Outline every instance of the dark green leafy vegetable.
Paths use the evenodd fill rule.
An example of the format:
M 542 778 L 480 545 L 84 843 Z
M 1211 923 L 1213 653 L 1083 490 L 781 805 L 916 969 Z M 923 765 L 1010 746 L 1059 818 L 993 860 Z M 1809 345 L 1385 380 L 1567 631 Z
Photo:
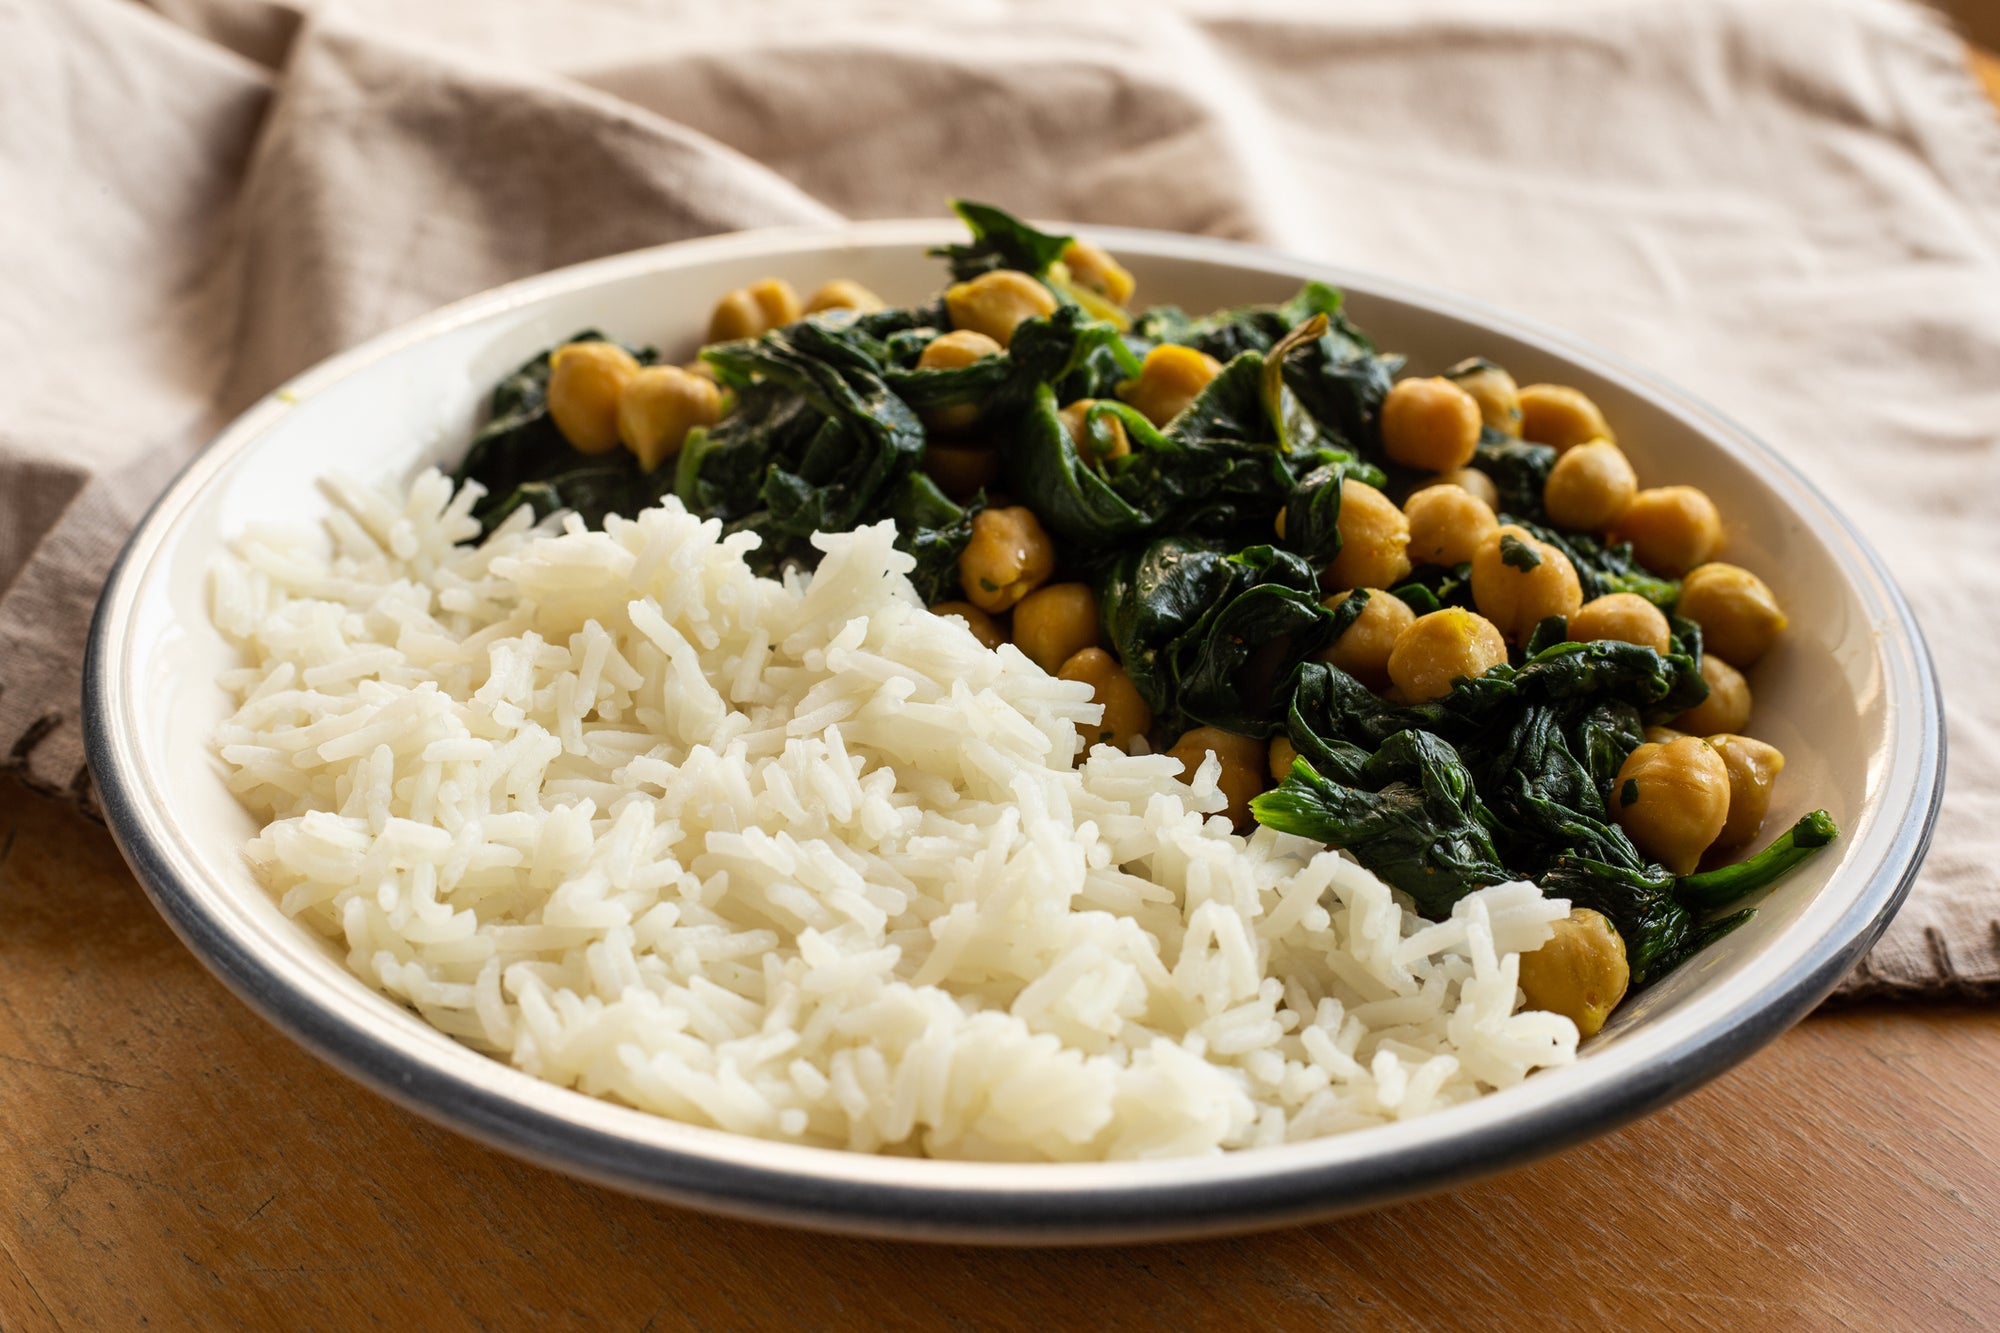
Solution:
M 817 561 L 810 535 L 892 518 L 925 601 L 958 595 L 958 560 L 986 496 L 955 504 L 922 471 L 927 416 L 976 404 L 977 440 L 1001 451 L 1005 489 L 1054 535 L 1061 576 L 1094 583 L 1106 637 L 1157 717 L 1156 744 L 1199 722 L 1255 737 L 1282 730 L 1300 756 L 1290 776 L 1252 803 L 1261 823 L 1345 847 L 1435 918 L 1473 888 L 1521 876 L 1610 918 L 1624 940 L 1635 983 L 1645 985 L 1749 915 L 1699 920 L 1764 887 L 1836 834 L 1819 811 L 1740 864 L 1679 879 L 1641 854 L 1610 815 L 1617 773 L 1650 722 L 1668 719 L 1705 698 L 1700 627 L 1672 614 L 1680 584 L 1643 569 L 1628 546 L 1549 528 L 1541 497 L 1557 451 L 1484 430 L 1473 462 L 1495 482 L 1501 515 L 1571 560 L 1586 598 L 1636 592 L 1669 613 L 1670 652 L 1622 643 L 1568 643 L 1562 616 L 1542 621 L 1511 661 L 1418 706 L 1395 705 L 1318 657 L 1379 596 L 1396 595 L 1417 614 L 1472 604 L 1468 566 L 1421 568 L 1391 592 L 1356 590 L 1329 610 L 1318 577 L 1339 552 L 1342 484 L 1350 478 L 1399 495 L 1423 479 L 1385 460 L 1379 414 L 1402 360 L 1382 353 L 1345 318 L 1339 291 L 1311 282 L 1288 301 L 1192 317 L 1170 306 L 1129 314 L 1070 282 L 1060 261 L 1070 243 L 985 204 L 956 201 L 971 240 L 938 251 L 961 282 L 1004 267 L 1033 275 L 1058 298 L 1055 312 L 1015 328 L 1007 352 L 957 369 L 919 369 L 922 351 L 951 324 L 943 300 L 862 314 L 831 312 L 702 354 L 730 395 L 724 418 L 687 438 L 675 466 L 644 474 L 628 451 L 586 458 L 569 447 L 546 413 L 549 354 L 533 358 L 495 386 L 488 419 L 455 476 L 488 488 L 475 511 L 487 532 L 519 506 L 572 510 L 590 524 L 658 502 L 670 489 L 692 510 L 758 535 L 757 569 Z M 1167 343 L 1194 347 L 1224 364 L 1220 374 L 1164 428 L 1115 397 L 1150 348 Z M 1501 559 L 1526 572 L 1547 557 L 1507 536 Z M 1086 397 L 1080 448 L 1059 410 Z
M 1680 581 L 1650 574 L 1638 561 L 1629 543 L 1607 543 L 1585 534 L 1565 533 L 1507 512 L 1502 514 L 1502 522 L 1518 524 L 1538 539 L 1561 550 L 1576 569 L 1585 601 L 1613 593 L 1637 594 L 1669 613 L 1678 601 Z M 1502 537 L 1503 549 L 1510 539 Z
M 1328 317 L 1326 332 L 1282 349 L 1284 385 L 1318 429 L 1318 439 L 1296 441 L 1295 448 L 1311 443 L 1373 459 L 1381 458 L 1379 414 L 1403 358 L 1379 355 L 1371 343 L 1336 313 Z
M 1452 905 L 1471 888 L 1515 878 L 1500 862 L 1492 837 L 1495 816 L 1482 805 L 1469 772 L 1448 742 L 1422 731 L 1402 731 L 1340 780 L 1323 776 L 1302 758 L 1282 785 L 1253 799 L 1252 809 L 1262 825 L 1348 849 L 1386 881 L 1412 896 L 1419 912 L 1434 919 L 1450 915 Z
M 1499 666 L 1430 703 L 1397 708 L 1331 664 L 1309 661 L 1296 668 L 1284 730 L 1303 762 L 1285 782 L 1252 803 L 1260 821 L 1301 834 L 1376 807 L 1352 800 L 1330 807 L 1322 785 L 1366 786 L 1369 759 L 1409 736 L 1428 736 L 1452 750 L 1450 764 L 1434 749 L 1426 792 L 1457 792 L 1461 770 L 1468 775 L 1479 806 L 1402 800 L 1393 807 L 1403 826 L 1442 810 L 1435 838 L 1456 847 L 1470 818 L 1488 831 L 1499 878 L 1476 858 L 1412 858 L 1422 830 L 1400 827 L 1395 843 L 1377 842 L 1372 850 L 1342 842 L 1385 879 L 1416 896 L 1425 915 L 1439 915 L 1464 893 L 1505 878 L 1536 877 L 1547 891 L 1604 913 L 1624 937 L 1637 984 L 1657 977 L 1710 937 L 1678 895 L 1673 874 L 1646 860 L 1609 816 L 1607 796 L 1620 766 L 1642 739 L 1642 716 L 1676 707 L 1689 690 L 1690 659 L 1631 644 L 1555 642 L 1542 647 L 1519 666 Z
M 996 269 L 1016 269 L 1040 278 L 1046 276 L 1051 265 L 1058 260 L 1073 237 L 1046 234 L 996 207 L 956 198 L 950 204 L 972 233 L 972 242 L 939 247 L 931 253 L 946 260 L 954 280 L 965 281 Z
M 1525 572 L 1540 567 L 1543 558 L 1530 546 L 1510 534 L 1502 534 L 1499 545 L 1502 563 L 1512 568 Z
M 535 355 L 497 383 L 490 397 L 487 424 L 479 430 L 452 477 L 455 487 L 474 481 L 487 491 L 472 511 L 486 534 L 524 503 L 542 513 L 574 507 L 589 523 L 599 524 L 608 512 L 631 514 L 656 502 L 665 488 L 665 474 L 651 477 L 640 469 L 635 456 L 623 451 L 593 458 L 580 454 L 567 443 L 545 409 L 552 348 Z M 658 359 L 652 348 L 627 348 L 643 366 Z M 585 329 L 564 342 L 605 341 L 600 331 Z
M 1221 545 L 1187 537 L 1166 537 L 1129 553 L 1108 567 L 1098 582 L 1098 595 L 1104 629 L 1136 687 L 1170 734 L 1200 722 L 1248 735 L 1267 735 L 1273 728 L 1274 688 L 1290 678 L 1302 660 L 1326 646 L 1335 635 L 1335 615 L 1319 604 L 1315 568 L 1296 555 L 1265 545 L 1230 554 Z
M 1566 616 L 1556 615 L 1542 619 L 1535 627 L 1524 644 L 1522 652 L 1523 660 L 1536 657 L 1566 640 L 1568 621 Z
M 748 389 L 761 385 L 789 395 L 811 410 L 812 430 L 710 432 L 691 464 L 690 492 L 733 484 L 740 496 L 755 475 L 757 508 L 730 516 L 733 529 L 755 531 L 765 539 L 758 557 L 771 566 L 786 559 L 809 559 L 809 538 L 815 531 L 842 532 L 887 515 L 923 455 L 925 433 L 912 408 L 889 389 L 882 375 L 882 345 L 851 324 L 809 319 L 750 340 L 709 347 L 702 355 L 724 382 Z M 904 532 L 905 547 L 917 534 Z
M 1294 468 L 1317 460 L 1297 459 L 1283 451 L 1264 412 L 1259 391 L 1262 357 L 1250 352 L 1230 364 L 1162 431 L 1134 412 L 1122 413 L 1132 452 L 1101 467 L 1085 463 L 1058 416 L 1056 392 L 1044 383 L 1006 453 L 1007 486 L 1036 512 L 1046 527 L 1085 553 L 1094 553 L 1163 531 L 1242 542 L 1268 539 L 1271 519 L 1294 487 Z
M 1428 565 L 1418 568 L 1408 581 L 1391 590 L 1419 616 L 1450 606 L 1472 607 L 1469 562 L 1453 566 Z
M 1026 320 L 1014 332 L 1006 355 L 983 358 L 966 367 L 950 369 L 914 369 L 888 363 L 881 372 L 885 383 L 905 403 L 920 414 L 962 404 L 977 404 L 997 423 L 1005 423 L 1033 403 L 1037 390 L 1060 382 L 1084 369 L 1096 353 L 1121 345 L 1116 329 L 1074 306 L 1062 306 L 1048 317 Z M 878 365 L 894 361 L 893 349 L 884 348 L 875 358 Z
M 1267 352 L 1291 331 L 1315 316 L 1323 315 L 1350 340 L 1366 347 L 1366 340 L 1341 317 L 1342 293 L 1324 283 L 1310 282 L 1293 297 L 1278 305 L 1249 305 L 1192 318 L 1175 306 L 1157 306 L 1142 313 L 1133 325 L 1132 340 L 1143 348 L 1165 343 L 1189 346 L 1226 363 L 1246 351 Z
M 1544 487 L 1558 453 L 1552 446 L 1521 442 L 1489 427 L 1483 428 L 1472 465 L 1492 479 L 1498 494 L 1497 511 L 1540 523 L 1547 517 L 1543 502 Z
M 1803 817 L 1764 850 L 1737 863 L 1679 879 L 1676 888 L 1677 897 L 1692 910 L 1709 910 L 1734 903 L 1780 878 L 1793 867 L 1838 837 L 1838 828 L 1825 810 L 1816 810 Z

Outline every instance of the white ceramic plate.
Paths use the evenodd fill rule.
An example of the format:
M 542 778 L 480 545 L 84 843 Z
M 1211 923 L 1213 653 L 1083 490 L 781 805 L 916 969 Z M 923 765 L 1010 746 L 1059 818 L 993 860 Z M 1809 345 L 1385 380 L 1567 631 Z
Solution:
M 1912 615 L 1865 543 L 1800 474 L 1735 425 L 1673 388 L 1548 330 L 1455 297 L 1226 243 L 1146 232 L 1093 229 L 1134 270 L 1143 299 L 1199 309 L 1286 297 L 1307 277 L 1344 287 L 1357 323 L 1424 373 L 1477 353 L 1506 365 L 1520 380 L 1574 383 L 1599 401 L 1645 482 L 1704 487 L 1723 509 L 1730 557 L 1762 572 L 1790 611 L 1793 629 L 1754 673 L 1758 731 L 1789 758 L 1767 829 L 1778 830 L 1815 805 L 1830 809 L 1844 836 L 1764 896 L 1755 919 L 1627 1003 L 1579 1061 L 1482 1100 L 1408 1122 L 1298 1144 L 1197 1159 L 1107 1164 L 1004 1166 L 876 1157 L 766 1142 L 683 1124 L 546 1084 L 456 1043 L 348 974 L 332 949 L 285 918 L 249 874 L 238 852 L 255 827 L 225 789 L 207 738 L 229 705 L 214 679 L 234 655 L 207 620 L 207 571 L 230 535 L 254 520 L 315 521 L 327 508 L 314 480 L 330 470 L 391 481 L 461 453 L 494 380 L 538 350 L 587 326 L 689 356 L 718 293 L 771 274 L 807 290 L 836 275 L 855 278 L 898 304 L 935 292 L 943 271 L 925 248 L 960 237 L 954 223 L 927 221 L 732 235 L 618 256 L 521 281 L 449 307 L 316 367 L 245 414 L 184 472 L 137 531 L 107 587 L 93 629 L 85 690 L 90 761 L 113 832 L 145 888 L 188 945 L 257 1011 L 325 1059 L 412 1109 L 508 1152 L 623 1189 L 729 1213 L 866 1233 L 1018 1242 L 1182 1236 L 1324 1216 L 1451 1184 L 1561 1148 L 1665 1104 L 1752 1052 L 1814 1006 L 1878 935 L 1904 894 L 1928 840 L 1944 769 L 1941 712 L 1931 665 Z

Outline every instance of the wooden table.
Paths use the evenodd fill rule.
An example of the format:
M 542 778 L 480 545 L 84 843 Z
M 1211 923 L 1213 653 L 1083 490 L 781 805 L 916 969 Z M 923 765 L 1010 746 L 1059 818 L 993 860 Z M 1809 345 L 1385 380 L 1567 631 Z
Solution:
M 54 803 L 0 781 L 0 1209 L 0 1327 L 8 1329 L 211 1326 L 441 1328 L 1088 1328 L 1520 1326 L 1530 1315 L 1542 1330 L 1679 1325 L 1943 1329 L 2000 1323 L 2000 1011 L 1965 1006 L 1870 1006 L 1822 1012 L 1710 1087 L 1628 1129 L 1489 1183 L 1350 1220 L 1225 1241 L 1098 1250 L 1002 1252 L 835 1239 L 716 1219 L 632 1199 L 518 1163 L 422 1121 L 320 1065 L 264 1024 L 205 973 L 149 906 L 104 831 Z

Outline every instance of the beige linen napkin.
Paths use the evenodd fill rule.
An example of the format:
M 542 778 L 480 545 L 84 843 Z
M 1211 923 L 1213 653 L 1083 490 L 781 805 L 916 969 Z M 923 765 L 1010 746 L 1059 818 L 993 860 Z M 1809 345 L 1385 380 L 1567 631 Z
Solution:
M 323 7 L 238 0 L 0 0 L 0 761 L 36 786 L 89 802 L 77 717 L 79 656 L 96 590 L 125 533 L 170 474 L 228 417 L 312 361 L 445 301 L 545 267 L 739 226 L 940 212 L 948 191 L 992 199 L 1032 215 L 1230 235 L 1461 290 L 1558 324 L 1662 371 L 1722 406 L 1803 464 L 1876 541 L 1925 621 L 1949 697 L 1952 775 L 1935 847 L 1911 902 L 1849 989 L 1929 990 L 2000 985 L 2000 692 L 1987 683 L 2000 546 L 1988 512 L 2000 496 L 2000 126 L 1960 66 L 1961 49 L 1925 12 L 1888 0 L 1565 0 L 1561 3 L 1148 4 L 643 4 L 377 0 Z

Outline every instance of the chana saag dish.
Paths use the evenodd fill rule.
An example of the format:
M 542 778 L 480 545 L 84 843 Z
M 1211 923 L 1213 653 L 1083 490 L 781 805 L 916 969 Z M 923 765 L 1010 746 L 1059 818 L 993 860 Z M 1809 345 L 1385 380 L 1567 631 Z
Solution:
M 1048 672 L 1091 685 L 1104 717 L 1091 742 L 1171 752 L 1193 770 L 1213 753 L 1229 817 L 1342 847 L 1436 920 L 1479 886 L 1530 878 L 1575 909 L 1548 945 L 1522 957 L 1520 980 L 1530 1005 L 1567 1014 L 1591 1036 L 1630 987 L 1648 985 L 1750 915 L 1733 907 L 1837 836 L 1829 815 L 1817 810 L 1752 855 L 1785 757 L 1751 735 L 1750 670 L 1786 628 L 1786 615 L 1758 575 L 1723 560 L 1719 510 L 1690 485 L 1642 486 L 1599 407 L 1574 387 L 1517 383 L 1502 366 L 1474 357 L 1436 376 L 1409 376 L 1344 316 L 1339 291 L 1310 282 L 1288 301 L 1192 315 L 1170 305 L 1134 310 L 1134 279 L 1102 248 L 961 200 L 971 240 L 939 250 L 953 282 L 926 304 L 893 308 L 851 280 L 832 280 L 805 301 L 775 278 L 721 296 L 698 361 L 684 367 L 586 330 L 505 377 L 455 480 L 486 488 L 475 513 L 488 532 L 515 509 L 572 510 L 591 526 L 675 496 L 690 510 L 762 538 L 752 560 L 766 573 L 817 561 L 810 537 L 892 518 L 923 598 L 995 648 L 1008 640 Z

